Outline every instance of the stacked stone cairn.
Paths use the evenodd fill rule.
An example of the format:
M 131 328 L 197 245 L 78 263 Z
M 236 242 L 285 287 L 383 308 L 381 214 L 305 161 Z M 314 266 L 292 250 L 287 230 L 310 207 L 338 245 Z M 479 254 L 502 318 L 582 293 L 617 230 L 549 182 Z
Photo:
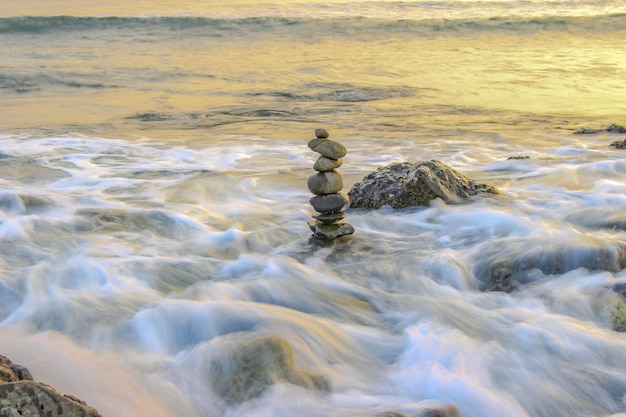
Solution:
M 308 145 L 311 150 L 320 154 L 313 167 L 317 173 L 311 175 L 307 181 L 308 188 L 315 196 L 310 199 L 310 203 L 317 213 L 308 224 L 315 237 L 322 240 L 333 240 L 343 236 L 353 234 L 354 230 L 353 226 L 346 222 L 342 221 L 346 216 L 345 210 L 349 205 L 349 199 L 347 195 L 339 192 L 343 189 L 343 177 L 336 169 L 340 167 L 343 162 L 342 158 L 346 155 L 347 151 L 344 145 L 336 141 L 330 140 L 328 131 L 324 129 L 315 129 L 316 138 L 309 141 Z

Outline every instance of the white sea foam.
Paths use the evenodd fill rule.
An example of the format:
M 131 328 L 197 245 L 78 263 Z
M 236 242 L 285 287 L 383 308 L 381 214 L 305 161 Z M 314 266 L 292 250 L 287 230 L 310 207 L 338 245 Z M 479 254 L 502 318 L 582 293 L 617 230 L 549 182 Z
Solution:
M 394 412 L 417 416 L 428 407 L 457 406 L 463 416 L 596 417 L 626 413 L 625 301 L 626 153 L 608 145 L 624 137 L 604 130 L 611 122 L 624 124 L 623 5 L 613 1 L 284 2 L 280 4 L 183 2 L 118 2 L 53 5 L 36 0 L 3 2 L 0 35 L 4 55 L 0 72 L 0 187 L 0 353 L 30 368 L 35 377 L 96 406 L 104 416 L 261 417 L 377 416 Z M 345 190 L 375 169 L 391 163 L 438 159 L 479 182 L 497 186 L 505 196 L 475 199 L 457 205 L 435 200 L 428 207 L 347 211 L 356 233 L 338 245 L 316 245 L 307 223 L 313 213 L 306 184 L 317 155 L 306 146 L 319 126 L 349 148 L 341 169 Z M 223 358 L 233 345 L 268 336 L 280 337 L 294 352 L 293 369 L 322 376 L 329 389 L 315 390 L 280 381 L 248 402 L 228 405 L 216 394 L 210 376 L 212 358 Z

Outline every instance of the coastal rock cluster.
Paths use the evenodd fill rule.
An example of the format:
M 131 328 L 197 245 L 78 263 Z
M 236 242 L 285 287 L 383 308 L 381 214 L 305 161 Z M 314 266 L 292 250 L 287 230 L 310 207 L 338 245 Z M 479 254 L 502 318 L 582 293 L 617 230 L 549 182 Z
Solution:
M 583 128 L 575 132 L 577 134 L 595 134 L 604 132 L 613 133 L 617 133 L 621 134 L 626 133 L 626 127 L 616 124 L 612 124 L 607 127 L 608 128 L 602 129 L 593 129 Z
M 315 129 L 316 138 L 309 141 L 308 146 L 311 150 L 320 154 L 313 167 L 317 173 L 311 175 L 307 181 L 308 190 L 315 196 L 310 199 L 310 203 L 317 213 L 313 216 L 314 220 L 309 221 L 309 226 L 315 237 L 324 240 L 333 240 L 342 236 L 353 234 L 355 229 L 347 222 L 342 221 L 346 215 L 344 210 L 349 206 L 349 199 L 345 194 L 340 192 L 343 188 L 343 175 L 336 170 L 343 164 L 342 158 L 346 155 L 347 151 L 344 145 L 336 141 L 328 139 L 329 135 L 328 131 L 324 129 Z
M 593 129 L 583 128 L 575 132 L 577 134 L 596 134 L 606 132 L 614 134 L 622 134 L 626 133 L 626 127 L 616 124 L 610 124 L 607 128 L 603 129 Z M 618 149 L 626 149 L 626 139 L 615 141 L 608 146 Z
M 53 417 L 102 417 L 97 411 L 75 397 L 61 394 L 48 385 L 34 381 L 30 372 L 24 367 L 13 363 L 7 358 L 0 354 L 0 417 L 38 416 Z

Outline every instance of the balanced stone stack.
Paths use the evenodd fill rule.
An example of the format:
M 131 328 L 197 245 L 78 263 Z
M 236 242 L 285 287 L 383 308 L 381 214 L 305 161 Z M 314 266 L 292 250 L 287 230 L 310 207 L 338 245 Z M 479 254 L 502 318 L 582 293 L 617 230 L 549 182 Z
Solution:
M 315 129 L 316 138 L 308 142 L 308 147 L 320 155 L 312 168 L 318 172 L 309 177 L 307 183 L 309 189 L 315 196 L 310 199 L 310 203 L 318 214 L 313 216 L 314 220 L 309 221 L 309 226 L 315 237 L 324 240 L 333 240 L 342 236 L 354 233 L 354 228 L 349 223 L 342 221 L 346 216 L 345 210 L 349 205 L 348 195 L 340 192 L 343 187 L 343 177 L 336 169 L 340 167 L 347 152 L 345 146 L 338 142 L 328 139 L 329 133 L 324 129 Z

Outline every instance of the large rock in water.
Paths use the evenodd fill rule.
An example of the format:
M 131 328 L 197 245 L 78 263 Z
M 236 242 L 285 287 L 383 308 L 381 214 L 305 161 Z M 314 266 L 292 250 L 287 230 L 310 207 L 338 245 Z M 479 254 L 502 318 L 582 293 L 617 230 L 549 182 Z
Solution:
M 483 248 L 480 261 L 476 263 L 475 272 L 476 276 L 486 285 L 486 290 L 492 290 L 510 292 L 525 284 L 529 283 L 546 275 L 560 275 L 579 268 L 583 268 L 593 271 L 607 271 L 615 273 L 626 268 L 626 244 L 618 241 L 608 243 L 601 240 L 586 237 L 579 239 L 571 239 L 566 242 L 555 243 L 547 241 L 542 243 L 523 239 L 507 242 L 505 246 L 502 242 L 497 242 Z
M 432 199 L 440 198 L 447 203 L 455 203 L 480 194 L 503 195 L 500 191 L 494 187 L 484 184 L 478 183 L 462 174 L 440 161 L 433 160 L 417 163 L 398 163 L 383 167 L 363 178 L 361 182 L 355 184 L 349 192 L 350 208 L 379 208 L 385 205 L 389 205 L 394 208 L 402 208 L 412 206 L 427 206 Z
M 35 382 L 27 369 L 19 365 L 14 364 L 7 358 L 0 354 L 0 417 L 38 416 L 43 417 L 102 417 L 98 412 L 73 396 L 62 395 L 46 384 Z
M 275 383 L 289 383 L 308 388 L 327 390 L 330 384 L 324 377 L 299 370 L 295 366 L 295 354 L 293 348 L 286 339 L 276 336 L 266 336 L 262 337 L 230 342 L 221 353 L 211 361 L 211 376 L 213 391 L 228 404 L 240 403 L 260 396 Z

